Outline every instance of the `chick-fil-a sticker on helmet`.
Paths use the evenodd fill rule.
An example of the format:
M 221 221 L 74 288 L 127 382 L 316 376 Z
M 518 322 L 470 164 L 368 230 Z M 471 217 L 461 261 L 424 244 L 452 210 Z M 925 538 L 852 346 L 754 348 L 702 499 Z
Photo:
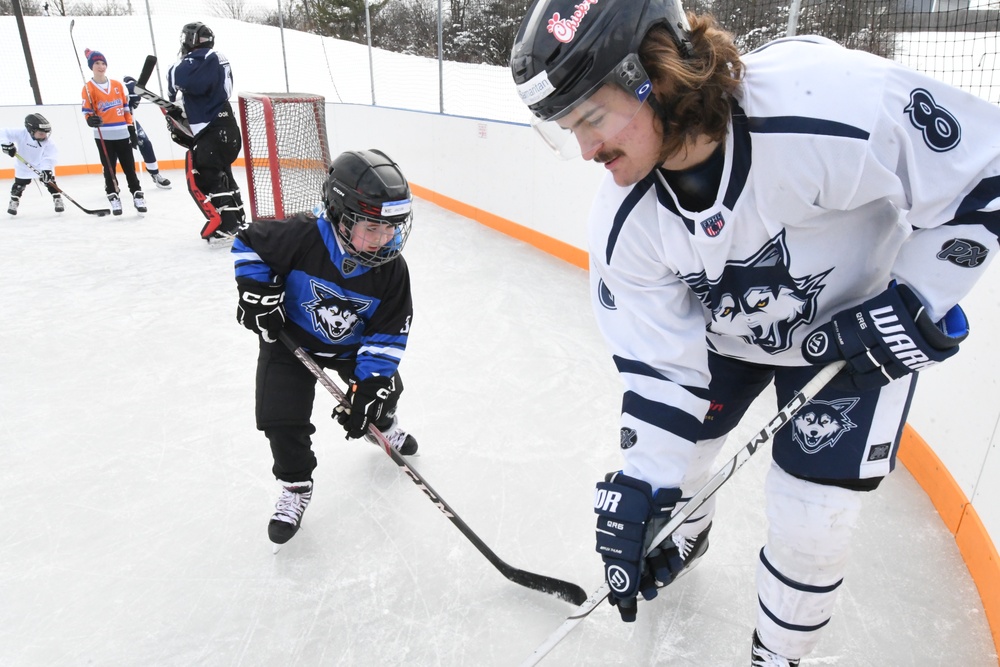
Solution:
M 562 18 L 560 13 L 555 12 L 548 22 L 547 29 L 558 41 L 565 43 L 572 41 L 583 19 L 589 11 L 591 5 L 596 4 L 600 0 L 586 0 L 575 6 L 575 10 L 570 18 Z

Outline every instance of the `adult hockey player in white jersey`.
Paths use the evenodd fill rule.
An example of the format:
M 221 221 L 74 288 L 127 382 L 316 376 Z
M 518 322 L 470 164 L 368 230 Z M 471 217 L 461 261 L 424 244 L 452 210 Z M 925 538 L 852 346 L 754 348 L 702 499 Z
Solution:
M 705 552 L 715 507 L 711 499 L 662 545 L 648 544 L 676 507 L 705 484 L 723 442 L 759 393 L 773 381 L 781 406 L 818 371 L 817 365 L 845 359 L 847 367 L 776 436 L 765 488 L 769 528 L 757 572 L 758 612 L 750 649 L 752 665 L 795 665 L 814 648 L 833 611 L 862 497 L 891 472 L 918 371 L 955 354 L 968 329 L 959 303 L 983 273 L 998 249 L 1000 180 L 1000 110 L 984 101 L 874 55 L 847 50 L 819 36 L 778 40 L 741 57 L 730 36 L 709 15 L 686 14 L 676 0 L 538 0 L 526 16 L 512 51 L 511 69 L 520 94 L 535 116 L 535 127 L 553 150 L 602 163 L 608 172 L 593 206 L 588 233 L 594 310 L 624 384 L 620 439 L 625 466 L 598 484 L 598 499 L 616 498 L 618 503 L 598 503 L 597 550 L 603 557 L 611 601 L 626 621 L 635 619 L 637 594 L 650 598 Z

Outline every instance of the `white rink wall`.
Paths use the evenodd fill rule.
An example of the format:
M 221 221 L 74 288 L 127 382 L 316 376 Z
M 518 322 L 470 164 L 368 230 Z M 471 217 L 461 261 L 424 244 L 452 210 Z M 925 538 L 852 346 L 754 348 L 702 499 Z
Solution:
M 328 103 L 327 123 L 334 155 L 344 149 L 381 148 L 397 161 L 414 184 L 581 249 L 585 248 L 585 227 L 590 201 L 603 172 L 597 165 L 557 160 L 509 106 L 514 90 L 503 68 L 463 68 L 445 87 L 446 108 L 469 116 L 447 116 L 438 114 L 437 61 L 374 51 L 377 108 L 371 105 L 368 51 L 362 46 L 285 30 L 284 40 L 289 59 L 287 73 L 281 58 L 281 40 L 278 29 L 212 17 L 187 15 L 153 17 L 153 30 L 161 61 L 161 78 L 175 56 L 178 31 L 185 22 L 203 20 L 215 29 L 218 48 L 232 61 L 237 91 L 286 91 L 285 76 L 290 90 L 324 95 Z M 982 520 L 995 546 L 1000 543 L 1000 386 L 995 369 L 1000 368 L 1000 349 L 992 344 L 994 331 L 1000 330 L 1000 268 L 993 268 L 964 304 L 974 331 L 956 358 L 923 374 L 910 416 L 910 424 L 936 452 Z M 78 109 L 82 78 L 69 41 L 69 18 L 26 17 L 26 25 L 46 115 L 54 125 L 62 169 L 97 164 L 97 149 Z M 137 76 L 145 55 L 153 52 L 147 18 L 131 17 L 77 17 L 74 32 L 77 48 L 91 47 L 107 55 L 110 77 Z M 0 52 L 6 64 L 0 82 L 4 88 L 0 126 L 20 127 L 26 114 L 35 110 L 14 17 L 0 17 Z M 136 113 L 166 168 L 178 166 L 184 153 L 169 140 L 160 112 L 147 102 Z M 473 105 L 499 110 L 514 123 L 474 118 Z M 0 171 L 11 171 L 13 162 L 0 154 Z M 86 202 L 98 193 L 69 193 Z M 406 111 L 394 107 L 402 105 L 426 111 Z

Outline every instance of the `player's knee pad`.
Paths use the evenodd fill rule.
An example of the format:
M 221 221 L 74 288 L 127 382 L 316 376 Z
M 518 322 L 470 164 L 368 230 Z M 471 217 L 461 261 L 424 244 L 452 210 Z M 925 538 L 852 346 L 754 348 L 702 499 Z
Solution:
M 757 572 L 757 585 L 759 602 L 757 627 L 762 643 L 785 657 L 798 658 L 810 652 L 819 640 L 820 631 L 830 620 L 835 600 L 845 574 L 852 535 L 861 506 L 861 494 L 847 489 L 816 484 L 793 477 L 773 464 L 765 486 L 769 524 L 767 545 L 760 551 Z
M 26 185 L 15 182 L 11 188 L 11 196 L 15 196 L 20 197 L 23 193 L 25 189 Z

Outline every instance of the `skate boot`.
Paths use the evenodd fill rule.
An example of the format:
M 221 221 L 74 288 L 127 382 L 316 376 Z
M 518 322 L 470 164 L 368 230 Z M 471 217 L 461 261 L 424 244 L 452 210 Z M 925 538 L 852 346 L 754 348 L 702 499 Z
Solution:
M 382 432 L 385 437 L 395 450 L 405 456 L 410 456 L 416 453 L 418 449 L 418 443 L 414 437 L 398 426 L 398 418 L 393 416 L 391 426 Z M 374 443 L 379 444 L 370 434 L 365 437 Z
M 122 215 L 123 211 L 122 208 L 122 204 L 118 194 L 112 193 L 107 195 L 113 215 L 118 216 Z
M 136 209 L 138 213 L 143 213 L 147 212 L 147 209 L 145 201 L 143 192 L 140 190 L 138 190 L 133 193 L 133 202 Z
M 677 548 L 681 558 L 684 562 L 684 567 L 678 575 L 678 577 L 691 571 L 696 564 L 707 551 L 709 544 L 708 535 L 712 525 L 710 522 L 697 536 L 691 537 L 686 537 L 675 534 L 671 535 L 671 539 Z
M 150 172 L 150 176 L 151 176 L 154 183 L 158 187 L 164 189 L 171 189 L 171 181 L 163 176 L 158 172 Z
M 312 490 L 312 481 L 298 482 L 286 482 L 279 480 L 282 487 L 282 492 L 275 506 L 275 512 L 268 523 L 268 534 L 270 541 L 276 545 L 282 545 L 289 541 L 299 529 L 304 512 L 310 501 Z
M 65 208 L 63 200 L 61 196 L 57 194 L 53 196 L 53 200 L 54 208 L 55 212 L 59 213 L 64 212 Z
M 7 210 L 8 214 L 12 215 L 16 215 L 18 210 L 20 197 L 16 195 L 12 195 Z
M 785 658 L 775 653 L 764 646 L 761 642 L 755 629 L 753 636 L 750 667 L 798 667 L 801 662 L 797 659 L 793 660 Z

